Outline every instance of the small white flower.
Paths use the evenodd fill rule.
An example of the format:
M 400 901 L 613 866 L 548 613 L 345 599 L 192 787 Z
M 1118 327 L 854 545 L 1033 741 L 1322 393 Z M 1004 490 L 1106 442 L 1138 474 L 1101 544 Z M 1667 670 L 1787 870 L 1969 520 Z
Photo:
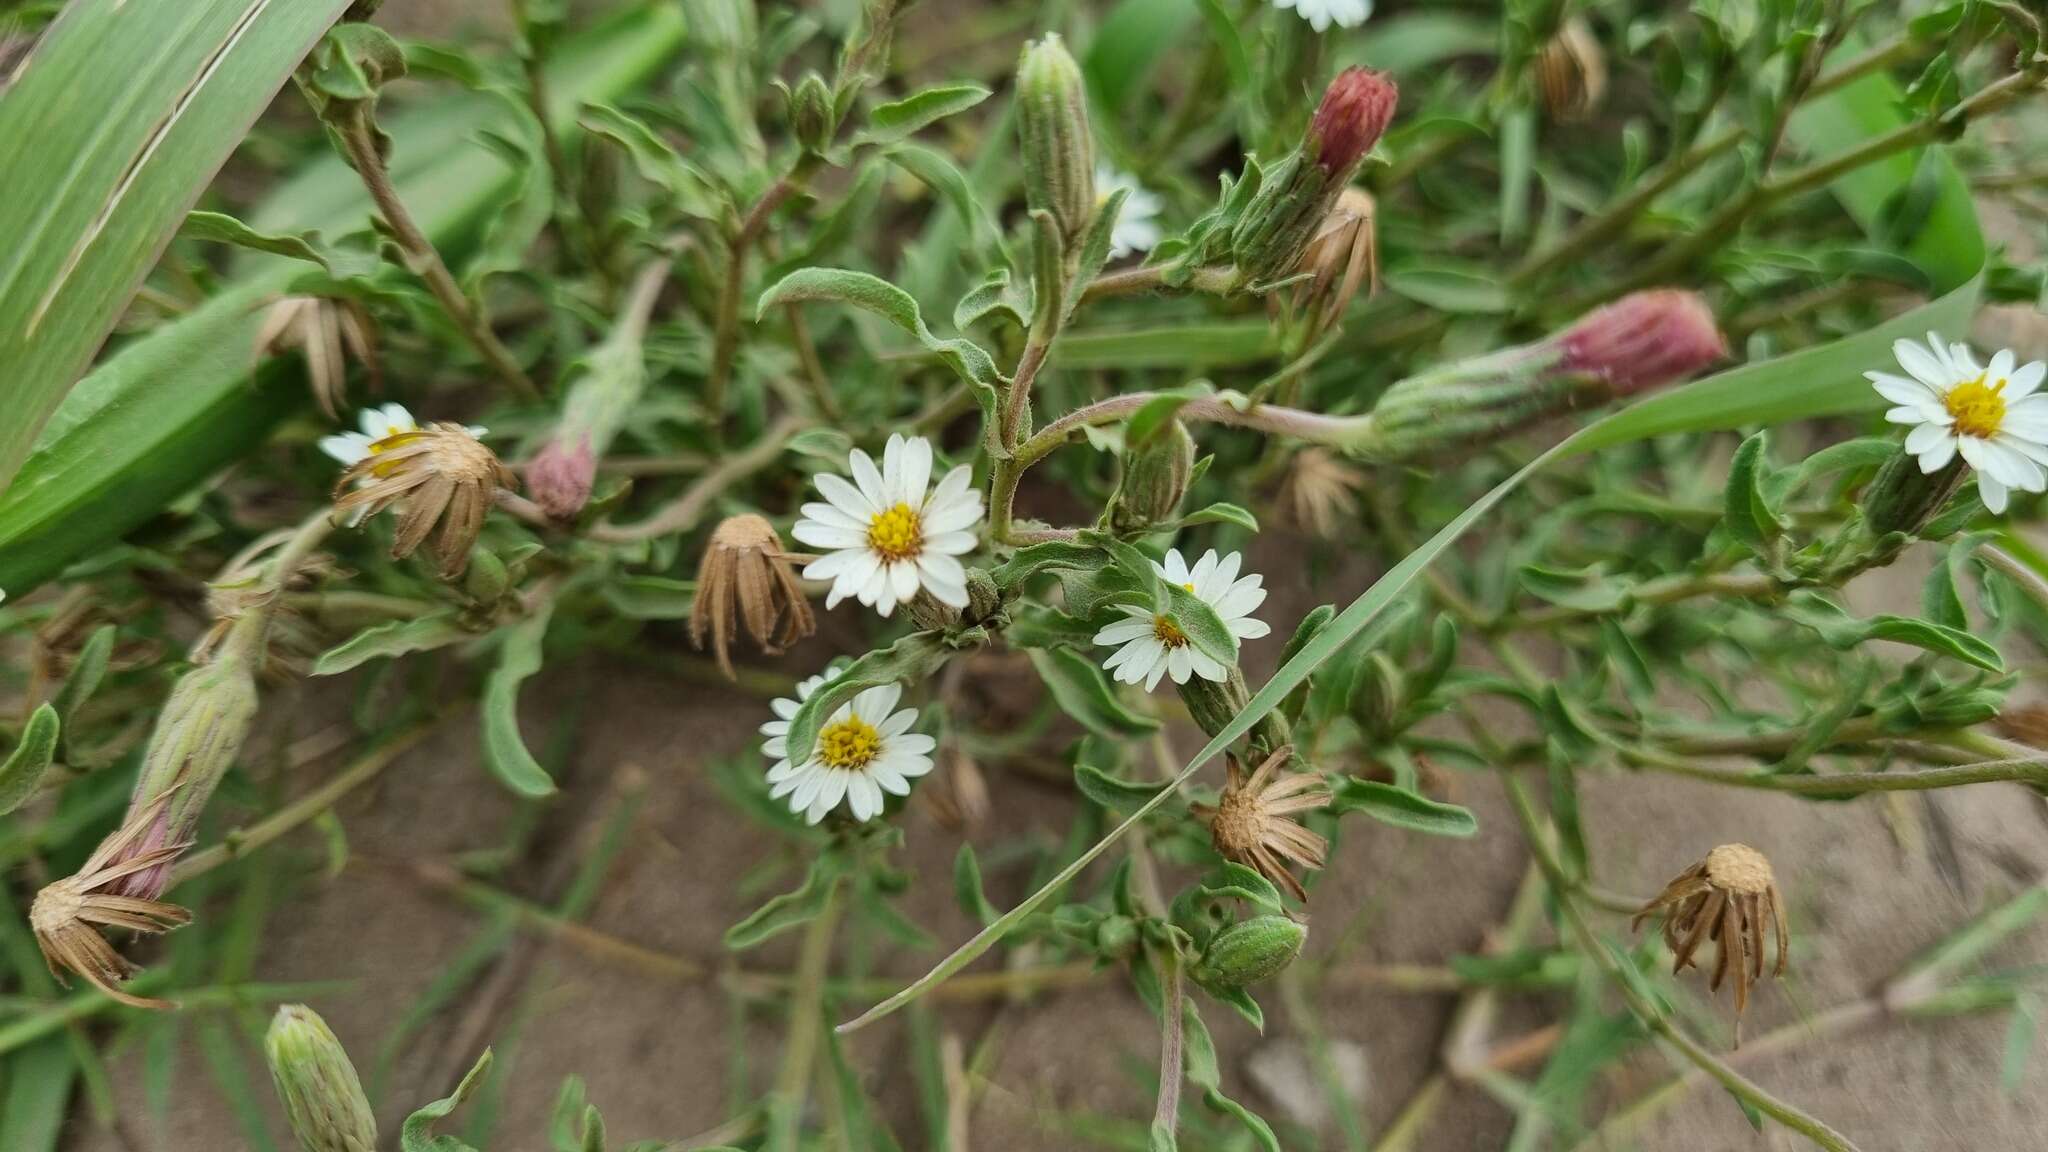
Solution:
M 1098 165 L 1095 178 L 1098 201 L 1105 204 L 1113 192 L 1129 189 L 1112 229 L 1109 258 L 1114 259 L 1134 253 L 1150 251 L 1162 239 L 1162 230 L 1157 222 L 1164 205 L 1158 196 L 1142 187 L 1133 176 L 1105 165 Z
M 767 772 L 771 798 L 787 797 L 791 810 L 815 825 L 844 800 L 855 820 L 866 821 L 881 813 L 885 804 L 883 792 L 907 797 L 911 781 L 932 771 L 933 737 L 909 731 L 918 713 L 913 709 L 893 711 L 901 696 L 901 686 L 892 684 L 866 689 L 838 708 L 820 730 L 814 750 L 803 764 L 793 764 L 788 755 L 787 733 L 801 703 L 842 670 L 833 669 L 800 683 L 797 699 L 776 699 L 770 706 L 778 718 L 761 726 L 763 754 L 777 759 Z
M 345 432 L 324 437 L 318 443 L 323 452 L 345 465 L 352 465 L 372 454 L 374 444 L 389 437 L 419 430 L 419 424 L 403 405 L 394 402 L 365 409 L 359 415 L 360 432 Z M 480 439 L 488 433 L 483 426 L 468 426 L 467 430 L 472 436 Z
M 1284 9 L 1293 9 L 1318 32 L 1324 32 L 1333 23 L 1345 28 L 1358 27 L 1373 14 L 1375 0 L 1273 0 L 1274 6 Z
M 2036 394 L 2048 372 L 2048 364 L 2037 361 L 2019 367 L 2011 350 L 1999 350 L 1985 368 L 1965 343 L 1945 344 L 1937 333 L 1930 333 L 1926 347 L 1904 339 L 1894 343 L 1894 354 L 1909 378 L 1875 371 L 1865 373 L 1879 394 L 1896 406 L 1886 413 L 1887 422 L 1913 426 L 1904 447 L 1917 458 L 1923 473 L 1934 473 L 1949 465 L 1957 454 L 1977 473 L 1980 494 L 1991 513 L 2004 512 L 2010 489 L 2040 493 L 2048 488 L 2048 397 Z
M 982 494 L 971 486 L 971 471 L 957 466 L 927 492 L 933 457 L 928 439 L 891 435 L 879 470 L 870 455 L 856 448 L 849 456 L 853 482 L 826 472 L 813 477 L 814 484 L 827 502 L 805 503 L 791 533 L 797 541 L 829 552 L 805 567 L 804 578 L 833 581 L 827 599 L 828 610 L 851 595 L 887 617 L 922 588 L 941 603 L 960 609 L 968 606 L 965 569 L 957 557 L 973 551 L 978 540 L 973 530 L 983 515 Z
M 1143 683 L 1149 692 L 1169 673 L 1176 684 L 1186 684 L 1191 674 L 1213 682 L 1224 682 L 1230 669 L 1197 649 L 1169 616 L 1153 607 L 1119 604 L 1118 609 L 1131 618 L 1103 627 L 1093 639 L 1099 645 L 1120 645 L 1104 664 L 1118 682 Z M 1207 551 L 1190 570 L 1177 549 L 1168 551 L 1163 565 L 1154 563 L 1161 575 L 1209 604 L 1233 635 L 1241 640 L 1263 637 L 1271 631 L 1268 625 L 1249 616 L 1266 598 L 1261 575 L 1238 576 L 1242 555 L 1234 552 L 1220 559 L 1214 550 Z

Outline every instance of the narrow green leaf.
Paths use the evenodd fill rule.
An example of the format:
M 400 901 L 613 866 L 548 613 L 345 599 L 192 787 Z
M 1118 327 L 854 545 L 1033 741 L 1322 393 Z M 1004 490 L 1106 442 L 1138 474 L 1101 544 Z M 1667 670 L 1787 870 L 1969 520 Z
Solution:
M 1061 711 L 1091 731 L 1107 739 L 1126 739 L 1142 736 L 1158 729 L 1159 723 L 1155 718 L 1132 711 L 1118 697 L 1115 689 L 1099 665 L 1085 656 L 1068 648 L 1030 650 L 1027 655 Z
M 58 711 L 49 702 L 37 706 L 24 728 L 19 742 L 0 766 L 0 815 L 12 812 L 35 794 L 55 755 L 61 727 Z
M 490 1070 L 493 1058 L 492 1050 L 486 1049 L 449 1096 L 432 1102 L 413 1111 L 403 1123 L 401 1133 L 401 1152 L 471 1152 L 468 1146 L 452 1136 L 433 1134 L 433 1127 L 436 1122 L 447 1117 L 481 1087 Z
M 918 340 L 924 347 L 952 367 L 965 381 L 992 398 L 1002 378 L 988 352 L 968 339 L 940 339 L 927 328 L 916 301 L 905 291 L 867 273 L 840 269 L 810 268 L 795 271 L 765 291 L 757 304 L 757 315 L 780 305 L 821 300 L 846 304 L 881 316 Z
M 1112 776 L 1098 766 L 1078 761 L 1074 771 L 1077 789 L 1090 801 L 1112 812 L 1124 811 L 1134 806 L 1149 808 L 1172 790 L 1163 782 L 1143 783 L 1124 780 Z
M 53 699 L 59 719 L 68 727 L 72 724 L 78 708 L 89 700 L 97 690 L 107 670 L 117 637 L 117 626 L 108 624 L 97 628 L 81 649 L 63 686 Z
M 1765 458 L 1767 433 L 1760 431 L 1744 440 L 1735 454 L 1724 490 L 1724 525 L 1732 536 L 1761 558 L 1769 559 L 1773 555 L 1774 543 L 1782 533 L 1782 525 L 1770 507 L 1763 492 L 1763 475 L 1768 466 Z
M 322 654 L 314 663 L 310 673 L 315 676 L 337 675 L 376 659 L 391 658 L 415 652 L 431 650 L 474 638 L 475 634 L 460 626 L 452 609 L 407 620 L 393 621 L 367 627 L 348 640 Z
M 815 857 L 802 885 L 795 890 L 775 896 L 726 931 L 723 937 L 725 947 L 733 951 L 747 950 L 810 921 L 824 911 L 839 874 L 837 862 L 828 854 L 822 853 Z
M 1259 530 L 1256 518 L 1248 509 L 1236 504 L 1225 502 L 1216 502 L 1183 517 L 1179 523 L 1184 526 L 1212 523 L 1224 523 L 1234 525 L 1254 534 Z
M 1461 806 L 1433 801 L 1417 793 L 1380 782 L 1346 777 L 1338 783 L 1330 808 L 1339 813 L 1360 812 L 1387 824 L 1429 834 L 1465 838 L 1477 832 L 1477 821 L 1473 814 Z
M 551 601 L 526 618 L 504 629 L 497 665 L 486 679 L 480 709 L 485 763 L 499 780 L 518 795 L 531 799 L 545 797 L 556 790 L 552 779 L 526 746 L 519 727 L 517 703 L 520 684 L 542 667 L 542 644 L 552 612 Z
M 1000 913 L 988 899 L 984 890 L 978 860 L 971 843 L 963 842 L 955 860 L 954 873 L 954 886 L 956 898 L 965 913 L 986 925 L 993 922 Z
M 298 234 L 261 232 L 226 214 L 195 210 L 187 216 L 178 235 L 185 238 L 226 244 L 287 257 L 316 264 L 337 281 L 371 276 L 381 265 L 381 258 L 371 250 L 336 248 L 326 243 L 318 230 Z
M 867 126 L 853 138 L 855 144 L 889 145 L 901 141 L 933 123 L 977 106 L 991 94 L 990 90 L 977 84 L 965 83 L 927 88 L 901 100 L 877 106 L 869 114 Z

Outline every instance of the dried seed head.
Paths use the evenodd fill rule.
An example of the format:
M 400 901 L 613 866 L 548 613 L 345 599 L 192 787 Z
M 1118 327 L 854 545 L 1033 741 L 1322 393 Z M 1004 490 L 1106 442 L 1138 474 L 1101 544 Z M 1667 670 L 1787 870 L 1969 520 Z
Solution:
M 376 1152 L 376 1124 L 355 1068 L 340 1042 L 318 1013 L 303 1005 L 281 1005 L 265 1035 L 265 1054 L 290 1125 L 304 1152 Z
M 284 296 L 271 305 L 255 341 L 255 354 L 260 357 L 298 350 L 306 362 L 309 386 L 322 411 L 337 420 L 346 395 L 348 357 L 352 357 L 366 369 L 374 388 L 382 373 L 376 350 L 374 320 L 359 301 L 312 296 Z
M 1209 823 L 1214 849 L 1225 858 L 1250 867 L 1286 889 L 1298 900 L 1306 900 L 1306 891 L 1287 866 L 1291 863 L 1313 871 L 1324 867 L 1328 841 L 1296 823 L 1299 814 L 1326 806 L 1332 797 L 1320 776 L 1311 772 L 1294 773 L 1284 771 L 1295 755 L 1291 745 L 1275 750 L 1247 779 L 1236 757 L 1227 760 L 1228 780 L 1216 806 L 1196 805 L 1196 814 Z
M 815 617 L 772 524 L 760 515 L 744 514 L 720 522 L 700 562 L 697 591 L 690 622 L 692 642 L 701 649 L 708 634 L 721 669 L 730 677 L 735 676 L 729 655 L 729 642 L 736 618 L 762 650 L 771 654 L 815 632 Z
M 1607 70 L 1603 49 L 1582 18 L 1573 15 L 1566 19 L 1551 40 L 1545 44 L 1536 61 L 1536 73 L 1545 110 L 1557 122 L 1584 119 L 1596 109 L 1604 97 L 1607 81 Z
M 1377 292 L 1379 276 L 1376 241 L 1376 201 L 1362 189 L 1346 187 L 1301 255 L 1295 272 L 1311 274 L 1311 279 L 1293 289 L 1293 307 L 1306 317 L 1313 337 L 1321 334 L 1340 320 L 1363 285 L 1369 297 Z
M 444 579 L 461 575 L 498 490 L 512 488 L 517 479 L 480 440 L 462 425 L 438 421 L 414 431 L 401 432 L 372 443 L 368 455 L 348 468 L 338 482 L 335 499 L 337 513 L 363 509 L 363 515 L 372 515 L 398 505 L 399 523 L 391 553 L 395 559 L 411 555 L 439 525 L 433 547 Z
M 1695 964 L 1695 957 L 1703 942 L 1716 943 L 1716 957 L 1710 988 L 1716 992 L 1732 970 L 1735 978 L 1736 1038 L 1739 1046 L 1741 1021 L 1746 1010 L 1751 986 L 1763 979 L 1765 968 L 1764 923 L 1772 923 L 1777 953 L 1773 973 L 1781 976 L 1786 968 L 1789 936 L 1783 900 L 1767 858 L 1752 847 L 1737 843 L 1719 846 L 1675 879 L 1633 918 L 1632 929 L 1657 912 L 1665 913 L 1662 937 L 1673 954 L 1673 973 Z
M 1583 317 L 1552 340 L 1562 352 L 1561 370 L 1590 374 L 1610 384 L 1616 396 L 1626 396 L 1683 379 L 1727 357 L 1727 345 L 1705 300 L 1693 292 L 1671 289 L 1635 292 Z
M 528 494 L 552 518 L 563 521 L 573 520 L 588 502 L 595 482 L 595 461 L 588 437 L 578 437 L 572 444 L 553 438 L 525 465 L 525 483 Z
M 30 928 L 53 975 L 61 982 L 68 971 L 115 1000 L 138 1008 L 169 1008 L 170 1002 L 131 995 L 119 985 L 138 970 L 100 935 L 99 926 L 121 927 L 142 933 L 158 933 L 190 922 L 187 910 L 152 898 L 125 894 L 118 889 L 135 875 L 167 867 L 188 845 L 157 840 L 154 847 L 143 848 L 145 841 L 162 835 L 165 798 L 151 809 L 132 813 L 122 826 L 108 836 L 74 875 L 47 885 L 35 897 L 29 915 Z
M 1363 472 L 1345 463 L 1337 454 L 1322 448 L 1308 448 L 1294 454 L 1282 483 L 1282 502 L 1294 524 L 1326 539 L 1334 539 L 1345 529 L 1353 526 L 1359 509 L 1357 496 L 1367 482 Z

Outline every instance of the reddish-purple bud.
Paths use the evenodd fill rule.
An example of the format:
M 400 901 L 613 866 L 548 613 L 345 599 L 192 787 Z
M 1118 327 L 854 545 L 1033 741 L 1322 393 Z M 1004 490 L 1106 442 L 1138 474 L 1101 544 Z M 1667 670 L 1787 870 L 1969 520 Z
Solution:
M 1688 377 L 1726 358 L 1728 347 L 1707 304 L 1696 294 L 1681 290 L 1663 289 L 1634 293 L 1589 314 L 1552 339 L 1562 355 L 1561 369 L 1593 375 L 1609 383 L 1615 395 L 1626 396 Z
M 1348 180 L 1348 173 L 1370 152 L 1389 127 L 1398 105 L 1398 88 L 1387 74 L 1353 66 L 1343 71 L 1329 85 L 1311 121 L 1304 149 L 1327 174 L 1342 175 Z
M 525 471 L 526 488 L 532 499 L 552 517 L 558 520 L 571 520 L 580 513 L 590 498 L 595 476 L 595 461 L 588 437 L 584 435 L 568 445 L 558 438 L 549 441 L 527 465 Z

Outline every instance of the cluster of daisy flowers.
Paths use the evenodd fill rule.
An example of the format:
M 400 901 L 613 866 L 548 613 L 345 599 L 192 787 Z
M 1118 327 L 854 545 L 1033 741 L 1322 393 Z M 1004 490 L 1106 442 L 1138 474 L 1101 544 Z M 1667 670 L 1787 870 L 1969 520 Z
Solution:
M 812 479 L 823 500 L 804 504 L 791 534 L 797 541 L 826 551 L 805 566 L 805 578 L 830 582 L 826 607 L 854 598 L 886 617 L 921 594 L 953 608 L 967 607 L 966 572 L 959 558 L 976 549 L 984 505 L 967 467 L 955 467 L 933 485 L 934 450 L 926 438 L 891 436 L 879 463 L 859 448 L 849 455 L 850 480 L 831 472 Z M 901 707 L 901 685 L 867 688 L 827 717 L 807 758 L 796 761 L 788 749 L 789 726 L 804 702 L 839 673 L 835 669 L 800 683 L 796 696 L 773 701 L 774 718 L 761 727 L 772 798 L 787 799 L 791 810 L 815 825 L 842 804 L 857 822 L 882 813 L 886 794 L 908 795 L 911 781 L 932 771 L 935 739 L 912 730 L 918 712 Z M 1170 615 L 1155 606 L 1122 607 L 1128 618 L 1101 629 L 1094 641 L 1115 648 L 1104 665 L 1118 680 L 1154 689 L 1164 677 L 1182 685 L 1194 676 L 1221 683 L 1231 669 L 1196 648 Z M 1160 575 L 1206 602 L 1239 640 L 1265 636 L 1271 629 L 1250 615 L 1267 597 L 1259 575 L 1240 576 L 1241 556 L 1208 551 L 1191 566 L 1177 549 L 1155 566 Z
M 2048 398 L 2037 393 L 2048 373 L 2048 364 L 2038 360 L 2021 366 L 2011 350 L 2000 350 L 1984 365 L 1966 344 L 1944 342 L 1938 333 L 1930 333 L 1925 346 L 1904 339 L 1894 343 L 1894 355 L 1907 376 L 1875 371 L 1865 373 L 1879 394 L 1895 406 L 1886 413 L 1887 422 L 1911 427 L 1903 447 L 1916 458 L 1923 473 L 1932 474 L 1950 466 L 1958 457 L 1976 472 L 1983 504 L 1993 513 L 2005 512 L 2011 490 L 2038 493 L 2048 489 Z

